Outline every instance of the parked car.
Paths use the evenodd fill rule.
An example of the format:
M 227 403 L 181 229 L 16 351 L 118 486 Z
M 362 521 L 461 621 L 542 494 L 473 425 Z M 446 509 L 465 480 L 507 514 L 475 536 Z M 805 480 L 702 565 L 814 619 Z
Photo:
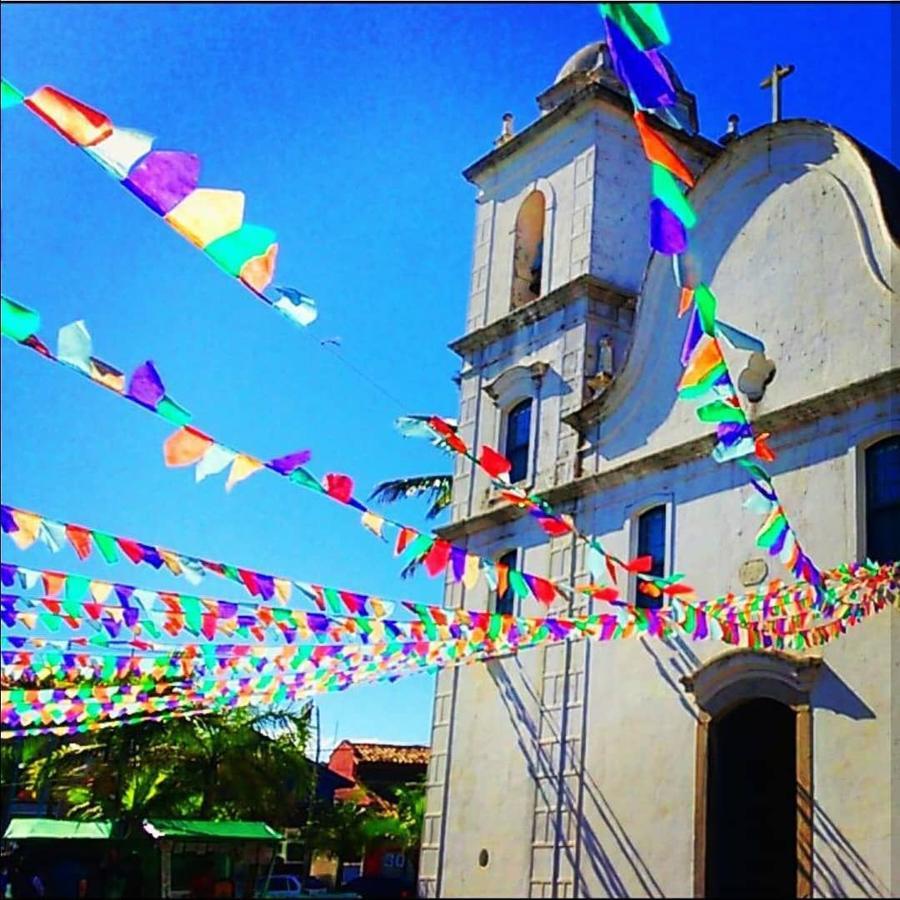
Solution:
M 267 890 L 265 879 L 260 879 L 257 884 L 256 896 L 268 900 L 301 900 L 305 898 L 316 898 L 316 900 L 360 900 L 359 895 L 347 891 L 331 892 L 327 884 L 314 876 L 309 876 L 303 879 L 297 876 L 282 874 L 272 874 L 269 879 Z
M 406 880 L 375 876 L 361 876 L 350 881 L 342 886 L 342 890 L 352 892 L 366 900 L 380 900 L 390 898 L 408 898 L 412 900 L 417 897 L 416 885 Z
M 292 900 L 303 896 L 303 887 L 300 879 L 294 876 L 273 874 L 269 877 L 267 885 L 264 877 L 257 882 L 256 895 L 262 898 L 272 898 L 272 900 Z

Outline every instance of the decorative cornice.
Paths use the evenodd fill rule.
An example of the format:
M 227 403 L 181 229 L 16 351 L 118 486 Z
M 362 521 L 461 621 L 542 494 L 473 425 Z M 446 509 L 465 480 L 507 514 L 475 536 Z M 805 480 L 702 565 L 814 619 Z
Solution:
M 775 649 L 761 650 L 743 648 L 727 651 L 702 664 L 692 673 L 682 676 L 680 680 L 686 692 L 692 695 L 698 707 L 709 716 L 716 717 L 744 701 L 764 697 L 776 700 L 794 708 L 808 706 L 813 688 L 824 667 L 824 660 L 820 655 L 802 656 Z
M 632 460 L 598 473 L 587 475 L 546 490 L 534 492 L 554 507 L 617 486 L 656 471 L 670 468 L 710 455 L 717 440 L 713 433 Z M 775 433 L 784 432 L 807 424 L 827 415 L 853 408 L 861 401 L 900 390 L 900 369 L 896 369 L 811 399 L 801 401 L 752 419 L 756 431 Z M 523 515 L 523 510 L 504 500 L 489 511 L 447 525 L 436 531 L 440 536 L 451 541 L 515 520 Z
M 863 399 L 894 390 L 900 389 L 900 369 L 893 369 L 860 382 L 845 386 L 810 399 L 801 401 L 761 415 L 750 420 L 760 430 L 773 432 L 783 416 L 788 416 L 792 423 L 800 424 L 814 420 L 826 413 L 848 408 Z M 589 401 L 582 407 L 562 417 L 562 421 L 583 437 L 590 426 L 601 420 L 609 395 L 605 392 Z
M 630 99 L 598 82 L 591 82 L 557 107 L 546 113 L 512 138 L 476 161 L 463 171 L 463 176 L 473 184 L 477 184 L 477 178 L 486 171 L 516 153 L 523 147 L 545 133 L 584 103 L 601 101 L 617 107 L 631 116 L 633 109 Z M 652 117 L 653 129 L 671 138 L 682 143 L 711 158 L 723 151 L 719 145 L 699 135 L 692 135 L 674 128 L 656 117 Z
M 528 325 L 533 324 L 576 301 L 585 297 L 604 302 L 612 306 L 634 309 L 636 301 L 635 295 L 589 274 L 584 274 L 573 279 L 550 292 L 510 312 L 504 316 L 451 342 L 448 347 L 463 358 Z
M 535 385 L 539 385 L 551 365 L 542 361 L 536 361 L 526 365 L 518 365 L 506 370 L 491 382 L 485 385 L 483 389 L 491 399 L 497 401 L 505 391 L 511 379 L 515 378 L 517 374 L 524 374 L 530 377 Z

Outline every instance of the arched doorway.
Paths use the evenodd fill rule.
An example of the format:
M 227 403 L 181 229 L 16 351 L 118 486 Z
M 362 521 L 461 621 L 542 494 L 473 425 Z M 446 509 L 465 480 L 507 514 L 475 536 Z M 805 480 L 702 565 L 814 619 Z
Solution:
M 714 898 L 782 898 L 795 896 L 797 879 L 796 714 L 790 707 L 775 700 L 760 698 L 741 703 L 711 721 L 709 727 L 706 836 L 706 896 Z
M 694 892 L 695 897 L 812 897 L 813 720 L 810 700 L 813 686 L 822 668 L 822 658 L 776 651 L 738 650 L 727 651 L 703 664 L 692 674 L 680 679 L 688 693 L 692 694 L 698 710 L 695 781 Z

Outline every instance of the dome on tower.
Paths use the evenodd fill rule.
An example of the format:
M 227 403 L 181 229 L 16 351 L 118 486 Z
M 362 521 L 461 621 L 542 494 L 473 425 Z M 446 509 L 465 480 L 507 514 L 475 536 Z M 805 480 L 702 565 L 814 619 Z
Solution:
M 599 83 L 619 94 L 627 96 L 628 92 L 616 75 L 606 40 L 595 40 L 576 51 L 565 62 L 558 72 L 552 85 L 537 98 L 540 109 L 545 114 L 558 106 L 592 82 Z M 694 96 L 687 91 L 671 63 L 660 52 L 660 56 L 680 100 L 677 105 L 685 116 L 685 121 L 690 123 L 692 130 L 696 130 L 696 108 Z
M 598 40 L 588 44 L 570 56 L 559 71 L 553 83 L 557 84 L 575 72 L 588 72 L 602 64 L 602 55 L 606 49 L 606 42 Z

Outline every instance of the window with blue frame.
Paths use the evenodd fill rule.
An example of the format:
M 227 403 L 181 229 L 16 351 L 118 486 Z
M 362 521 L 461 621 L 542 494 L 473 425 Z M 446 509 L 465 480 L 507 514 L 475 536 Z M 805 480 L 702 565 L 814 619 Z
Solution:
M 637 556 L 652 556 L 652 564 L 648 574 L 654 577 L 661 578 L 665 576 L 666 564 L 666 508 L 663 504 L 646 510 L 638 517 L 637 524 L 638 531 L 637 548 Z M 643 608 L 660 608 L 662 604 L 662 598 L 654 599 L 638 591 L 636 597 L 636 606 Z
M 532 399 L 527 399 L 518 403 L 509 410 L 507 414 L 504 454 L 512 466 L 509 476 L 511 482 L 515 484 L 526 479 L 528 475 L 529 465 L 532 405 Z
M 869 447 L 865 455 L 866 495 L 865 500 L 866 522 L 866 555 L 872 560 L 882 563 L 900 561 L 900 435 L 893 435 Z
M 512 615 L 515 611 L 515 595 L 507 580 L 505 590 L 501 593 L 497 591 L 494 611 L 501 614 Z M 507 552 L 497 559 L 498 565 L 504 565 L 514 570 L 517 566 L 517 550 L 512 550 Z

